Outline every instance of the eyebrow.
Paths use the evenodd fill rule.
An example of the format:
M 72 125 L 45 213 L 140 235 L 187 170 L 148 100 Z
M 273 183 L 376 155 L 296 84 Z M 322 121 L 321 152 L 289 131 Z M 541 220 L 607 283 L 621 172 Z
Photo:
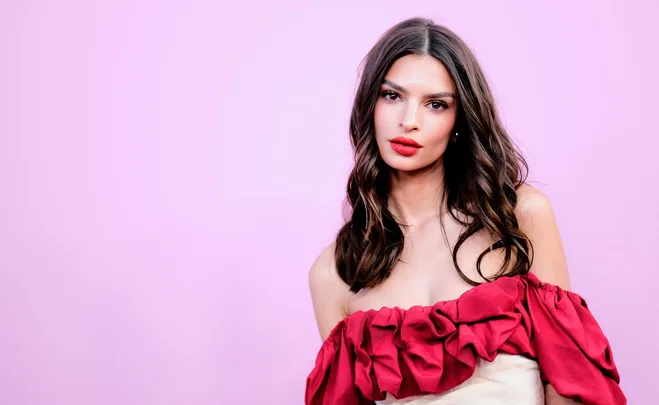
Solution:
M 423 95 L 426 98 L 437 98 L 450 97 L 455 99 L 455 93 L 448 91 L 443 91 L 445 92 L 440 92 L 428 94 Z M 383 83 L 404 94 L 407 94 L 407 90 L 401 86 L 397 84 L 385 79 Z

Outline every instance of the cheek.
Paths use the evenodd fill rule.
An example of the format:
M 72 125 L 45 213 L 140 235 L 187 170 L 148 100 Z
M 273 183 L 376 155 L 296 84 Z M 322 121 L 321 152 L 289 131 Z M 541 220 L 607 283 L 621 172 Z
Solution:
M 429 138 L 428 140 L 435 143 L 445 144 L 449 139 L 455 123 L 455 113 L 449 110 L 442 114 L 430 115 L 426 118 L 425 126 Z
M 379 137 L 384 129 L 388 126 L 386 121 L 388 116 L 385 112 L 383 107 L 381 103 L 377 103 L 375 108 L 373 117 L 374 121 L 374 125 L 376 133 L 376 137 Z
M 444 145 L 449 141 L 450 137 L 451 130 L 453 125 L 445 120 L 439 122 L 435 122 L 427 126 L 426 127 L 426 142 L 429 142 L 435 145 Z
M 398 118 L 400 115 L 400 106 L 389 104 L 381 100 L 376 103 L 374 111 L 373 120 L 376 131 L 376 136 L 380 138 L 383 137 L 388 137 L 392 132 L 397 130 L 398 124 Z

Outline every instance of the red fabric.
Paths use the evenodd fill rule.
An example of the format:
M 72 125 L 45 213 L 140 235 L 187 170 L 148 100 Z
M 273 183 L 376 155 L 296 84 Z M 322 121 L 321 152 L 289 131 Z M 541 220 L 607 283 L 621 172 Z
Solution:
M 507 277 L 473 288 L 456 300 L 444 301 L 428 307 L 417 306 L 406 310 L 391 308 L 356 312 L 338 323 L 320 349 L 313 369 L 307 379 L 305 405 L 362 405 L 385 399 L 387 391 L 399 399 L 417 395 L 442 393 L 461 384 L 473 374 L 479 357 L 491 361 L 500 353 L 522 355 L 538 361 L 544 381 L 550 383 L 560 395 L 588 404 L 607 405 L 627 404 L 626 398 L 619 387 L 620 378 L 607 340 L 583 299 L 577 294 L 540 281 L 534 274 L 530 273 L 523 276 Z

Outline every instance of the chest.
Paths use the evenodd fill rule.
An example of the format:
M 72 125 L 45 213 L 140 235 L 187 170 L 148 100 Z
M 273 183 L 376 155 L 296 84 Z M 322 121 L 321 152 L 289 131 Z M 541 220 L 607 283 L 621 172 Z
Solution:
M 429 306 L 441 301 L 456 299 L 473 286 L 461 278 L 454 263 L 453 250 L 460 234 L 464 229 L 460 224 L 447 220 L 443 227 L 438 223 L 431 223 L 406 232 L 403 251 L 389 278 L 376 287 L 362 290 L 353 296 L 348 303 L 349 314 L 358 310 L 379 309 L 383 307 L 399 307 L 405 309 L 416 305 Z M 468 238 L 458 250 L 457 263 L 461 270 L 469 279 L 480 282 L 485 281 L 478 273 L 476 263 L 481 253 L 490 247 L 496 240 L 485 231 L 481 231 Z M 489 277 L 498 272 L 503 261 L 502 251 L 494 251 L 487 254 L 481 262 L 480 269 L 485 276 Z

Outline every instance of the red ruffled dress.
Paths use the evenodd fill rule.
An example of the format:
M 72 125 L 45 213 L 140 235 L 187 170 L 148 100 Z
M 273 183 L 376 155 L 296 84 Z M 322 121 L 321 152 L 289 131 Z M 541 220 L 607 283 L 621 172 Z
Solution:
M 620 377 L 614 361 L 609 343 L 583 299 L 577 294 L 541 281 L 530 273 L 522 276 L 507 277 L 470 289 L 456 300 L 442 301 L 432 306 L 418 306 L 405 310 L 393 308 L 355 312 L 337 324 L 323 344 L 317 356 L 315 366 L 307 378 L 305 405 L 371 405 L 391 398 L 400 399 L 431 395 L 440 395 L 461 385 L 474 375 L 479 362 L 493 362 L 499 354 L 520 356 L 537 361 L 542 382 L 551 384 L 560 395 L 588 405 L 619 405 L 628 403 L 619 386 Z

